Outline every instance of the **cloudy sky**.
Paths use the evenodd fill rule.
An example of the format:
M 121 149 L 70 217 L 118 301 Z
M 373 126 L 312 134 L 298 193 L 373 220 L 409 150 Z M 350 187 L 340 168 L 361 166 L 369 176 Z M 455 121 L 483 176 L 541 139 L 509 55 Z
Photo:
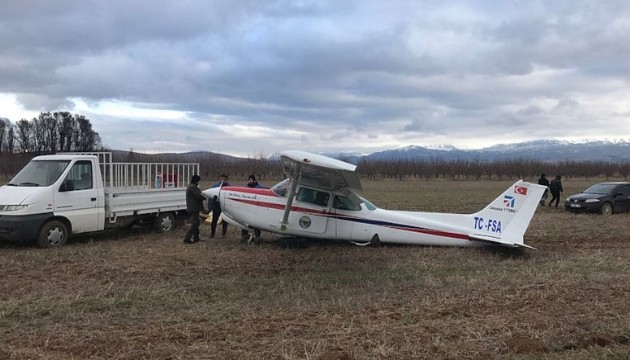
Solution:
M 539 139 L 583 140 L 588 139 L 630 140 L 630 2 L 626 0 L 420 1 L 345 0 L 341 1 L 205 0 L 12 0 L 3 2 L 0 13 L 0 116 L 12 120 L 31 119 L 43 111 L 68 111 L 88 117 L 108 148 L 149 152 L 205 150 L 245 156 L 267 155 L 283 150 L 371 152 L 411 145 L 451 145 L 465 149 Z

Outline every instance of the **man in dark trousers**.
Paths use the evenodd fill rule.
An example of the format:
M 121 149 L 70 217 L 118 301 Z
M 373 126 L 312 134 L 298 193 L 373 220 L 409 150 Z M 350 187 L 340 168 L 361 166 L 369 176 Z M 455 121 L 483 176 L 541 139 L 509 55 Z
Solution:
M 192 244 L 200 241 L 199 232 L 200 220 L 199 213 L 204 210 L 203 201 L 205 198 L 198 186 L 201 177 L 197 175 L 192 175 L 191 181 L 186 190 L 186 203 L 189 220 L 191 225 L 190 228 L 186 234 L 184 239 L 184 243 Z
M 544 206 L 547 198 L 548 198 L 548 194 L 550 183 L 545 174 L 543 172 L 538 180 L 538 184 L 546 187 L 546 188 L 540 201 L 540 204 Z
M 558 204 L 560 200 L 560 195 L 563 191 L 561 180 L 561 176 L 557 175 L 550 183 L 550 184 L 549 188 L 552 195 L 552 198 L 549 203 L 549 206 L 551 206 L 555 199 L 556 203 L 555 207 L 558 207 Z

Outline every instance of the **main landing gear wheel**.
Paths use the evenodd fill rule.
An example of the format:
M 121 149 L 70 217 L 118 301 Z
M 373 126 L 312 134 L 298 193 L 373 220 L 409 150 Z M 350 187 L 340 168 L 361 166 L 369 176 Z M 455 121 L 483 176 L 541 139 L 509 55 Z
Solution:
M 350 243 L 351 243 L 358 246 L 372 246 L 377 247 L 381 245 L 379 236 L 377 235 L 379 234 L 375 234 L 371 239 L 369 242 L 364 242 L 350 241 Z
M 56 220 L 51 220 L 44 224 L 40 230 L 37 239 L 37 245 L 42 248 L 56 247 L 62 245 L 66 243 L 68 239 L 69 233 L 67 226 L 63 222 Z

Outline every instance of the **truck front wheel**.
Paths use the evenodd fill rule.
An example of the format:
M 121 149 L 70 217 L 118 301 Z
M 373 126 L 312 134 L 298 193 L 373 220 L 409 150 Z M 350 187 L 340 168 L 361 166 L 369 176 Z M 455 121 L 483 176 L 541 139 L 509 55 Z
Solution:
M 69 234 L 67 226 L 63 222 L 56 220 L 53 220 L 46 222 L 40 230 L 38 235 L 37 242 L 38 246 L 42 248 L 54 247 L 63 245 L 67 242 Z
M 163 213 L 159 213 L 156 220 L 155 225 L 156 230 L 161 233 L 163 232 L 167 232 L 173 230 L 175 227 L 175 216 L 170 212 L 161 212 Z

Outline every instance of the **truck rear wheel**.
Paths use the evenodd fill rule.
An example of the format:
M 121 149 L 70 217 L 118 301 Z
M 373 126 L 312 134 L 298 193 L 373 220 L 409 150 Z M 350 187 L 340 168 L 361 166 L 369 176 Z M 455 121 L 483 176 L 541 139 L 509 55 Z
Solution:
M 68 239 L 69 234 L 67 226 L 63 222 L 56 220 L 52 220 L 45 223 L 40 230 L 38 236 L 37 241 L 37 245 L 42 248 L 46 248 L 60 246 L 66 243 Z
M 163 232 L 167 232 L 173 230 L 175 227 L 175 216 L 170 212 L 161 212 L 163 213 L 159 213 L 156 220 L 155 225 L 156 230 L 161 233 Z

